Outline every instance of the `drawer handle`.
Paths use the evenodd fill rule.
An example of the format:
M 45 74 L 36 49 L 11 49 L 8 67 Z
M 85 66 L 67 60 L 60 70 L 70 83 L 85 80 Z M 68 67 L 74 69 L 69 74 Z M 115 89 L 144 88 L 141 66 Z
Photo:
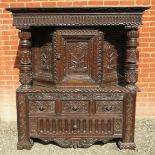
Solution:
M 112 106 L 110 106 L 106 107 L 107 112 L 108 111 L 111 111 L 112 110 Z
M 73 106 L 72 109 L 73 111 L 77 111 L 78 109 L 78 107 L 77 106 Z
M 41 111 L 42 111 L 46 110 L 42 107 L 39 107 L 40 112 Z
M 77 125 L 75 123 L 73 126 L 74 131 L 75 130 L 77 129 Z

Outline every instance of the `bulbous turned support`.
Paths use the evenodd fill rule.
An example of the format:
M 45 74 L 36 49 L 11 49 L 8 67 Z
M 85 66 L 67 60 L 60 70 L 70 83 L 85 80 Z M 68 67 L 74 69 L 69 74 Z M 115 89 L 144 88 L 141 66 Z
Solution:
M 138 28 L 136 27 L 126 27 L 127 29 L 127 48 L 126 52 L 125 67 L 125 77 L 126 87 L 132 90 L 135 90 L 136 88 L 135 83 L 137 82 L 138 76 L 138 53 L 137 49 L 138 43 L 137 39 L 139 35 L 138 30 Z
M 19 32 L 20 43 L 19 43 L 20 59 L 20 80 L 22 87 L 22 88 L 26 89 L 31 88 L 32 82 L 32 72 L 31 55 L 31 44 L 30 40 L 31 36 L 31 32 L 29 32 L 29 30 L 25 29 L 27 30 L 21 30 L 23 31 Z

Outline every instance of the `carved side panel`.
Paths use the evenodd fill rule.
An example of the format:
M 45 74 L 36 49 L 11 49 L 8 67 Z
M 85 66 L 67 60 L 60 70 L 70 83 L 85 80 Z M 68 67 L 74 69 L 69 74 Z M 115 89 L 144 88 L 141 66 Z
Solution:
M 111 84 L 117 84 L 117 83 L 122 81 L 123 79 L 122 71 L 123 69 L 123 60 L 125 51 L 125 41 L 124 36 L 121 29 L 120 29 L 110 28 L 112 29 L 108 29 L 104 32 L 105 34 L 103 44 L 103 83 L 104 85 Z
M 34 74 L 33 76 L 34 80 L 34 84 L 46 86 L 50 86 L 51 83 L 53 83 L 53 78 L 54 80 L 53 73 L 53 47 L 52 49 L 53 44 L 52 40 L 51 33 L 52 30 L 48 28 L 45 30 L 38 28 L 39 29 L 34 29 L 32 32 L 33 36 L 32 41 L 33 39 L 33 68 Z M 41 38 L 40 36 L 41 34 Z
M 40 50 L 40 71 L 41 73 L 39 74 L 45 73 L 43 74 L 48 74 L 49 73 L 51 77 L 52 65 L 52 61 L 51 63 L 52 59 L 52 48 L 51 43 L 47 43 L 41 47 Z

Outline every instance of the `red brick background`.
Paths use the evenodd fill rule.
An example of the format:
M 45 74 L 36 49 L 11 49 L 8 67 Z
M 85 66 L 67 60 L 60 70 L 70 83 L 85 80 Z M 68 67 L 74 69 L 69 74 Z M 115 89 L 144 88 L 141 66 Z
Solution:
M 71 6 L 102 6 L 112 5 L 117 6 L 121 5 L 127 6 L 148 5 L 152 7 L 149 10 L 145 11 L 143 18 L 143 24 L 139 30 L 140 34 L 139 43 L 140 41 L 139 48 L 139 79 L 137 83 L 141 90 L 138 94 L 137 103 L 137 117 L 155 117 L 155 0 L 1 0 L 0 3 L 0 107 L 4 111 L 0 110 L 1 114 L 0 119 L 7 118 L 6 114 L 5 111 L 9 114 L 13 121 L 17 116 L 12 117 L 12 115 L 15 115 L 15 90 L 19 85 L 19 77 L 18 60 L 17 51 L 19 38 L 18 40 L 18 31 L 12 25 L 12 14 L 8 12 L 4 9 L 7 7 L 40 7 Z M 10 111 L 13 110 L 14 114 Z M 9 105 L 11 107 L 9 110 Z

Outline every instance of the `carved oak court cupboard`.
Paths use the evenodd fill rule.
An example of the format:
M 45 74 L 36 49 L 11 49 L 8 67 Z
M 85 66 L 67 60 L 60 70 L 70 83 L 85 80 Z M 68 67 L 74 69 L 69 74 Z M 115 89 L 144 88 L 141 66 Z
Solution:
M 135 105 L 137 88 L 135 84 L 137 80 L 138 58 L 137 45 L 138 31 L 138 27 L 141 23 L 143 11 L 149 8 L 144 6 L 136 7 L 101 7 L 59 8 L 8 8 L 7 10 L 13 12 L 13 25 L 20 30 L 19 35 L 20 41 L 19 45 L 20 61 L 20 79 L 21 85 L 17 90 L 17 112 L 18 134 L 18 140 L 17 149 L 30 149 L 32 146 L 32 141 L 35 137 L 46 142 L 53 141 L 63 147 L 88 147 L 98 141 L 105 142 L 114 139 L 118 139 L 118 146 L 122 149 L 135 149 L 134 138 L 135 114 Z

